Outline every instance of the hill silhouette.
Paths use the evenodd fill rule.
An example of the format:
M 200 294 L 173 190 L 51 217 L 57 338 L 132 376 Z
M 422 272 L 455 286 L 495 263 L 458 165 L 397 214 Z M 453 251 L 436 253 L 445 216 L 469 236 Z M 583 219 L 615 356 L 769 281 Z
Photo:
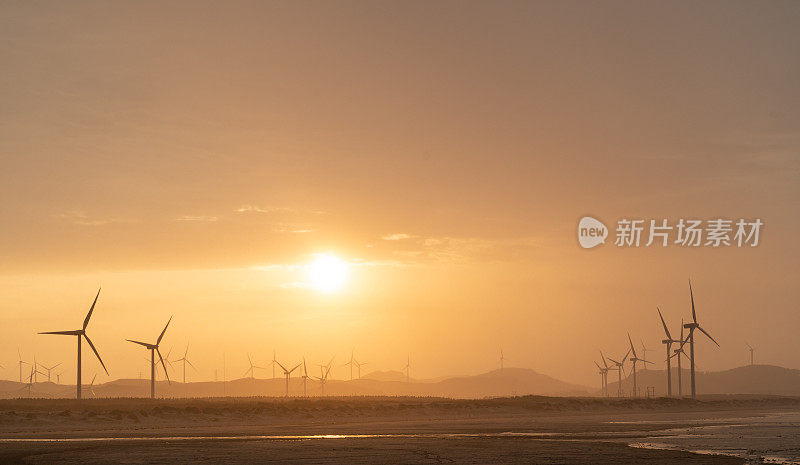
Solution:
M 749 365 L 717 372 L 696 372 L 696 387 L 698 395 L 713 394 L 750 394 L 800 396 L 800 370 L 790 369 L 772 365 Z M 641 396 L 645 393 L 648 386 L 655 387 L 655 396 L 664 396 L 667 392 L 666 370 L 637 370 L 637 385 Z M 684 395 L 690 395 L 690 369 L 682 369 L 682 383 Z M 632 377 L 629 373 L 622 383 L 624 395 L 628 396 L 632 393 L 633 385 Z M 677 368 L 672 367 L 673 396 L 678 394 Z M 609 394 L 616 395 L 618 382 L 610 382 L 615 373 L 609 373 Z M 600 393 L 598 388 L 594 393 Z

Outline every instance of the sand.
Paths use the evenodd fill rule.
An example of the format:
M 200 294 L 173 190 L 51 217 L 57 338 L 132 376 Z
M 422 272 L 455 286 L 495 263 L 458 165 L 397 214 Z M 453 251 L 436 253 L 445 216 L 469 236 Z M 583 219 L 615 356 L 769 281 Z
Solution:
M 656 430 L 691 425 L 702 419 L 708 424 L 739 416 L 758 415 L 800 408 L 800 400 L 793 398 L 712 399 L 704 401 L 579 399 L 528 397 L 508 399 L 464 400 L 405 398 L 270 399 L 265 398 L 180 400 L 100 399 L 83 401 L 23 399 L 0 401 L 0 450 L 0 461 L 6 463 L 365 463 L 699 463 L 707 464 L 744 463 L 739 458 L 632 448 L 628 446 Z M 305 435 L 346 435 L 333 438 L 279 438 Z M 75 442 L 32 442 L 36 439 L 68 440 Z M 375 437 L 347 437 L 361 434 L 391 435 Z

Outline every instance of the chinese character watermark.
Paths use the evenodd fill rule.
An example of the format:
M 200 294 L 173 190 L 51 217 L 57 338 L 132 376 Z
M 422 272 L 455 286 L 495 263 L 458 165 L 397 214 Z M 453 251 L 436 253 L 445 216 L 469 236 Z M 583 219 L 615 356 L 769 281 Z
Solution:
M 704 220 L 698 219 L 679 219 L 671 224 L 668 219 L 635 219 L 623 218 L 617 221 L 614 245 L 618 247 L 666 247 L 670 245 L 687 248 L 696 247 L 756 247 L 759 243 L 761 229 L 764 224 L 760 218 L 750 220 L 743 218 L 734 221 L 729 219 L 717 218 Z M 579 221 L 578 234 L 579 244 L 584 248 L 591 248 L 604 243 L 611 231 L 600 221 L 591 217 L 584 217 Z

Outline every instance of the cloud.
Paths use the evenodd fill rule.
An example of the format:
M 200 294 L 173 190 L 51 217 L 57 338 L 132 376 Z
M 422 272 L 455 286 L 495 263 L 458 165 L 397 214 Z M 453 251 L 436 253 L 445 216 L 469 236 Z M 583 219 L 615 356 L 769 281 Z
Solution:
M 121 218 L 92 218 L 82 211 L 69 211 L 55 215 L 56 218 L 66 221 L 76 225 L 85 226 L 99 226 L 117 223 L 130 223 L 134 222 L 133 220 Z
M 392 241 L 396 241 L 408 239 L 412 238 L 413 236 L 403 233 L 397 233 L 388 235 L 382 237 L 383 240 Z
M 202 216 L 204 215 L 197 216 L 187 215 L 176 218 L 175 217 L 175 221 L 196 222 L 214 222 L 218 221 L 218 217 L 214 216 Z

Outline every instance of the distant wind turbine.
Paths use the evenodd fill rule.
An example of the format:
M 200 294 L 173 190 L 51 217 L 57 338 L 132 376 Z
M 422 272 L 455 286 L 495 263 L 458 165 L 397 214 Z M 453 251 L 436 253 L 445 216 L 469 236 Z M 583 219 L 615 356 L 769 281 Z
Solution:
M 670 361 L 672 354 L 671 348 L 672 344 L 680 341 L 672 339 L 671 335 L 660 311 L 660 308 L 656 307 L 663 327 L 665 331 L 666 339 L 661 340 L 664 345 L 665 343 L 666 351 L 666 360 L 668 397 L 672 397 L 672 388 L 671 365 Z
M 188 356 L 188 349 L 189 345 L 187 341 L 187 344 L 184 355 L 180 358 L 175 360 L 175 362 L 182 362 L 183 366 L 183 384 L 187 383 L 186 382 L 186 365 L 189 364 L 196 372 L 197 370 L 193 364 L 189 361 Z
M 689 281 L 692 315 L 693 321 L 684 325 L 685 328 L 689 329 L 689 333 L 688 337 L 690 346 L 690 357 L 691 369 L 690 373 L 691 379 L 691 395 L 692 399 L 696 399 L 695 368 L 694 332 L 696 328 L 700 331 L 719 347 L 719 345 L 710 334 L 701 327 L 697 321 L 692 289 L 691 281 Z
M 754 364 L 754 351 L 755 349 L 746 342 L 745 343 L 749 350 L 750 354 L 750 365 L 753 366 Z
M 64 331 L 43 332 L 39 334 L 69 335 L 73 336 L 77 336 L 77 369 L 76 392 L 76 398 L 81 400 L 81 347 L 82 338 L 85 338 L 90 347 L 100 362 L 106 374 L 109 374 L 98 352 L 90 339 L 86 333 L 86 329 L 91 317 L 99 296 L 100 290 L 98 292 L 87 314 L 83 323 L 82 330 Z
M 505 361 L 503 349 L 501 347 L 500 352 L 500 357 L 499 361 L 500 365 L 500 370 L 503 371 L 504 367 L 504 361 Z
M 298 364 L 291 369 L 288 369 L 278 362 L 276 361 L 283 371 L 286 378 L 286 392 L 285 397 L 287 397 L 288 399 L 289 393 L 289 381 L 291 373 L 301 365 L 302 364 Z
M 155 397 L 155 370 L 156 372 L 155 354 L 158 353 L 167 381 L 171 384 L 168 374 L 165 362 L 160 352 L 159 347 L 161 341 L 171 321 L 172 317 L 171 316 L 167 323 L 157 339 L 155 344 L 143 342 L 127 339 L 127 341 L 143 346 L 151 352 L 151 357 L 150 361 L 151 369 L 151 399 Z
M 346 363 L 343 364 L 342 367 L 347 366 L 349 365 L 350 369 L 350 380 L 353 380 L 353 366 L 358 364 L 354 357 L 354 350 L 355 349 L 351 350 L 351 355 L 350 360 Z
M 325 395 L 325 384 L 330 371 L 330 364 L 326 365 L 328 366 L 323 365 L 319 365 L 320 369 L 320 376 L 315 378 L 320 381 L 321 385 L 321 396 L 324 397 Z
M 682 378 L 681 355 L 688 358 L 683 346 L 688 342 L 688 338 L 684 338 L 684 322 L 682 318 L 681 323 L 681 332 L 679 344 L 678 348 L 673 350 L 671 357 L 677 357 L 678 365 L 678 397 L 682 399 Z
M 253 364 L 252 360 L 249 353 L 247 355 L 249 366 L 248 370 L 244 373 L 243 377 L 247 377 L 249 372 L 251 380 L 255 378 L 254 377 L 255 369 L 262 369 L 264 368 Z
M 404 369 L 406 373 L 406 379 L 407 383 L 410 383 L 410 355 L 408 355 L 407 358 L 407 362 L 404 368 Z
M 628 337 L 631 351 L 633 356 L 628 359 L 632 362 L 633 370 L 633 397 L 638 397 L 637 376 L 636 363 L 640 361 L 644 363 L 653 363 L 648 361 L 643 358 L 639 359 L 637 355 L 629 333 L 628 332 Z
M 18 347 L 18 352 L 19 362 L 18 360 L 19 366 L 19 382 L 22 383 L 23 381 L 22 368 L 23 364 L 29 364 L 29 362 L 23 361 Z
M 42 364 L 39 365 L 43 366 L 41 367 L 47 371 L 47 381 L 50 382 L 51 380 L 51 371 L 57 367 L 61 365 L 61 363 L 58 363 L 58 364 L 51 366 L 53 367 L 48 367 Z
M 622 376 L 624 373 L 624 364 L 630 353 L 630 348 L 626 353 L 621 359 L 620 361 L 615 360 L 609 357 L 608 360 L 612 362 L 616 367 L 615 369 L 618 371 L 618 392 L 617 397 L 623 397 L 622 382 Z
M 303 374 L 300 376 L 303 380 L 303 397 L 307 397 L 307 380 L 309 376 L 307 370 L 306 361 L 304 356 L 303 359 Z

